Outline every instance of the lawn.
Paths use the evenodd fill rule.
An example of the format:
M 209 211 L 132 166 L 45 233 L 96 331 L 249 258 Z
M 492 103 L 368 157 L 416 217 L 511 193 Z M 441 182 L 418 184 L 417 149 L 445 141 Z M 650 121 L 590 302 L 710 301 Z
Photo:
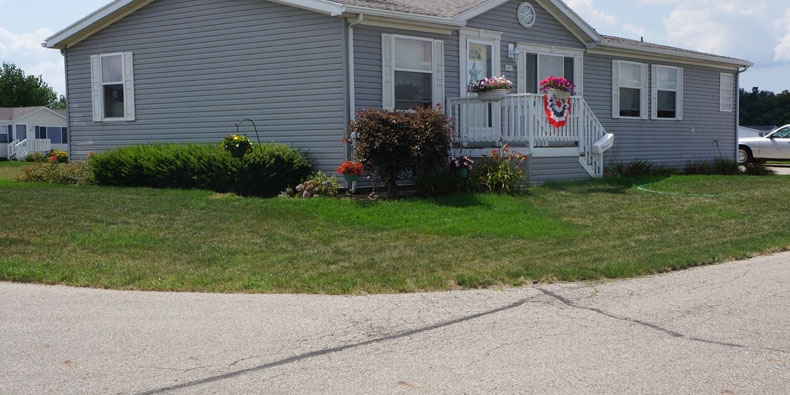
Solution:
M 579 183 L 547 184 L 518 196 L 463 194 L 430 200 L 372 201 L 341 199 L 292 200 L 245 198 L 211 192 L 11 183 L 6 163 L 0 163 L 0 209 L 4 215 L 0 234 L 0 280 L 123 289 L 220 292 L 303 293 L 381 293 L 530 284 L 538 282 L 585 280 L 638 276 L 734 259 L 790 247 L 790 214 L 783 203 L 790 194 L 790 176 L 678 176 L 637 180 L 613 178 Z

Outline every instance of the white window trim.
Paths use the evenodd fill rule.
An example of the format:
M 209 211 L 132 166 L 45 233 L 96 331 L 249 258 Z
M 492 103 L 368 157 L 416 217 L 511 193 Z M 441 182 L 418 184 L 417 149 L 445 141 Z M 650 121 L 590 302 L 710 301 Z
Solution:
M 612 118 L 619 119 L 619 118 L 630 119 L 648 119 L 648 65 L 643 63 L 619 60 L 612 60 Z M 619 78 L 619 68 L 620 64 L 626 64 L 639 65 L 641 70 L 640 77 L 640 116 L 636 117 L 620 115 L 620 98 L 619 91 L 620 87 Z
M 135 95 L 134 86 L 133 57 L 132 52 L 118 52 L 91 56 L 91 73 L 93 122 L 100 122 L 135 121 L 135 106 L 134 99 Z M 101 57 L 118 56 L 120 54 L 123 58 L 122 66 L 123 72 L 124 102 L 124 117 L 119 117 L 109 118 L 105 117 L 102 76 Z
M 475 81 L 469 81 L 467 71 L 468 49 L 470 43 L 475 44 L 483 44 L 492 46 L 492 69 L 491 76 L 500 76 L 501 75 L 501 32 L 492 31 L 480 29 L 464 28 L 459 30 L 459 42 L 462 49 L 459 51 L 460 79 L 459 78 L 461 96 L 469 96 L 469 92 L 466 92 L 468 84 Z
M 573 81 L 575 85 L 574 91 L 575 95 L 582 96 L 584 91 L 583 70 L 583 61 L 584 51 L 571 48 L 555 46 L 540 45 L 517 42 L 518 56 L 518 62 L 517 85 L 518 93 L 526 93 L 527 82 L 526 69 L 526 57 L 527 53 L 561 56 L 574 58 L 574 72 Z M 540 70 L 537 74 L 540 75 Z
M 651 109 L 651 118 L 654 120 L 683 120 L 683 68 L 679 67 L 653 64 L 652 67 L 652 81 L 651 100 L 652 104 Z M 675 114 L 675 118 L 658 117 L 658 68 L 674 69 L 676 74 L 677 87 L 674 91 L 676 92 Z M 661 89 L 661 90 L 672 91 L 672 90 Z
M 735 75 L 731 73 L 720 73 L 720 103 L 719 112 L 734 112 Z
M 391 111 L 395 109 L 395 93 L 394 80 L 395 68 L 394 64 L 395 56 L 394 38 L 399 38 L 415 40 L 427 41 L 432 43 L 432 68 L 431 72 L 432 76 L 432 101 L 434 106 L 438 104 L 444 105 L 445 76 L 444 71 L 444 45 L 442 40 L 438 40 L 422 37 L 382 33 L 382 108 Z

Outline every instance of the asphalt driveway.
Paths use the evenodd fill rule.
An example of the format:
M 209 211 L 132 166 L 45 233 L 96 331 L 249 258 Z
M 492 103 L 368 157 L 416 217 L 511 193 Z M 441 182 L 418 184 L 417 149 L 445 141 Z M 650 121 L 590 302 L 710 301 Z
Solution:
M 570 283 L 498 290 L 392 295 L 346 296 L 298 295 L 232 295 L 125 292 L 50 286 L 0 283 L 0 394 L 158 394 L 251 393 L 274 394 L 477 394 L 571 393 L 790 394 L 790 252 L 769 256 L 638 279 L 597 283 Z

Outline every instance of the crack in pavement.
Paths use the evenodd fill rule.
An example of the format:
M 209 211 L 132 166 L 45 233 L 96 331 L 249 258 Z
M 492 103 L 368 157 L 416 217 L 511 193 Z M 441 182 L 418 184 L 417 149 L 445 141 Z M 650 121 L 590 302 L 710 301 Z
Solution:
M 638 324 L 655 330 L 677 338 L 685 338 L 694 341 L 736 348 L 747 348 L 748 346 L 738 344 L 722 342 L 694 337 L 684 335 L 684 334 L 670 330 L 648 322 L 628 317 L 620 316 L 605 311 L 600 309 L 578 305 L 568 299 L 550 291 L 536 287 L 535 289 L 552 298 L 553 298 L 570 307 L 591 311 L 614 319 Z
M 482 317 L 510 310 L 524 305 L 528 299 L 523 299 L 509 305 L 432 325 L 356 343 L 310 352 L 287 358 L 261 365 L 224 374 L 187 382 L 179 384 L 138 393 L 138 395 L 153 395 L 224 380 L 250 373 L 269 369 L 293 363 L 312 358 L 370 345 L 408 337 L 469 321 Z

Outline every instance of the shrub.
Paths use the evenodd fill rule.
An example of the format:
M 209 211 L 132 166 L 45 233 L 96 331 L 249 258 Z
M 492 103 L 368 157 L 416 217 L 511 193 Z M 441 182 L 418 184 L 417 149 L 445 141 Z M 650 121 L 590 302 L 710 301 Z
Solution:
M 23 173 L 14 179 L 18 182 L 34 182 L 81 185 L 95 184 L 93 174 L 87 162 L 82 161 L 69 163 L 60 163 L 53 161 L 48 163 L 34 163 L 31 167 L 24 169 Z
M 418 177 L 426 176 L 443 167 L 449 151 L 452 134 L 452 125 L 440 109 L 426 108 L 418 108 L 412 112 L 391 111 L 369 109 L 357 112 L 357 120 L 349 124 L 349 132 L 358 134 L 357 147 L 357 154 L 366 169 L 371 169 L 381 177 L 387 187 L 387 193 L 393 196 L 397 187 L 397 178 L 409 173 Z
M 622 177 L 655 176 L 668 176 L 675 173 L 675 170 L 669 167 L 653 164 L 645 160 L 641 160 L 637 159 L 629 162 L 618 161 L 609 163 L 608 167 L 612 175 Z
M 47 156 L 48 161 L 52 162 L 53 161 L 59 163 L 67 163 L 69 159 L 68 153 L 64 151 L 60 150 L 50 150 Z
M 744 173 L 750 175 L 762 176 L 765 175 L 772 175 L 776 173 L 766 165 L 765 162 L 752 162 L 743 164 L 744 168 Z
M 528 177 L 524 166 L 529 158 L 525 155 L 511 150 L 505 145 L 500 149 L 494 149 L 491 153 L 490 157 L 484 156 L 476 168 L 475 177 L 480 189 L 490 192 L 499 193 L 511 193 L 516 192 L 518 187 L 528 185 Z
M 686 174 L 701 174 L 706 175 L 710 174 L 727 175 L 732 175 L 739 174 L 740 172 L 738 164 L 734 161 L 723 158 L 717 158 L 711 161 L 702 160 L 696 161 L 688 161 L 683 171 Z
M 280 144 L 267 144 L 240 159 L 234 158 L 215 144 L 153 144 L 123 147 L 107 152 L 95 154 L 91 157 L 90 164 L 95 176 L 97 184 L 115 186 L 194 189 L 205 189 L 220 192 L 232 192 L 245 196 L 256 196 L 269 197 L 274 196 L 289 186 L 294 186 L 309 173 L 310 165 L 306 158 L 299 152 Z
M 337 196 L 338 188 L 338 183 L 336 177 L 331 177 L 319 170 L 319 171 L 310 175 L 309 177 L 292 189 L 288 188 L 278 196 L 283 197 L 310 198 L 323 197 L 333 197 Z
M 42 153 L 38 152 L 35 152 L 31 153 L 26 156 L 24 161 L 27 162 L 38 163 L 42 163 L 47 162 L 47 157 L 42 154 Z

